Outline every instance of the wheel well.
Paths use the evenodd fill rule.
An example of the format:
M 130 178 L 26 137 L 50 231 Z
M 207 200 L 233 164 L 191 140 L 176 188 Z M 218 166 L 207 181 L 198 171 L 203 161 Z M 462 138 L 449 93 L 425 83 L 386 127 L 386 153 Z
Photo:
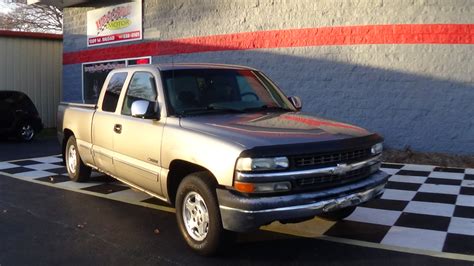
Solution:
M 196 164 L 181 160 L 175 160 L 170 164 L 170 168 L 167 180 L 167 186 L 168 196 L 171 203 L 174 207 L 178 187 L 182 180 L 188 175 L 192 173 L 201 172 L 205 171 L 209 173 L 213 177 L 213 181 L 217 186 L 217 181 L 216 179 L 209 170 L 203 167 Z
M 67 142 L 69 138 L 69 137 L 74 135 L 72 131 L 68 129 L 65 129 L 64 131 L 62 143 L 62 147 L 61 152 L 62 150 L 62 157 L 64 163 L 65 161 L 65 151 Z

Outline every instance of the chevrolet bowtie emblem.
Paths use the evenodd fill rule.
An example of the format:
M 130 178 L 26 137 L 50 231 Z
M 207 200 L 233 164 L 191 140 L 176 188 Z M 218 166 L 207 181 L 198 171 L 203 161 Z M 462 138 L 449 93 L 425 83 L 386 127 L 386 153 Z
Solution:
M 337 165 L 333 171 L 334 174 L 339 175 L 343 175 L 352 170 L 352 166 L 351 165 L 343 164 L 337 164 Z

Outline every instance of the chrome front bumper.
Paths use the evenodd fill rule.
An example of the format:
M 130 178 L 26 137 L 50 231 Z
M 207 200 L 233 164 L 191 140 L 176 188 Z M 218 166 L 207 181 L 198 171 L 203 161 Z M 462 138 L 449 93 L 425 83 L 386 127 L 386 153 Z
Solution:
M 248 231 L 278 220 L 289 220 L 305 218 L 310 218 L 324 212 L 328 212 L 351 206 L 355 206 L 381 196 L 389 176 L 385 172 L 379 171 L 367 178 L 357 182 L 334 188 L 313 192 L 278 196 L 264 197 L 247 197 L 225 189 L 217 189 L 217 193 L 223 226 L 227 230 L 242 232 Z

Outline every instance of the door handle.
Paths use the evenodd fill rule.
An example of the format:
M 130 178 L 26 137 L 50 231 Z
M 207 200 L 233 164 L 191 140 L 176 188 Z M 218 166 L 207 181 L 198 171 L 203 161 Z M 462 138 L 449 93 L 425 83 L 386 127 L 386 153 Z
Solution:
M 122 129 L 122 125 L 120 124 L 115 124 L 114 127 L 114 131 L 119 134 L 121 133 Z

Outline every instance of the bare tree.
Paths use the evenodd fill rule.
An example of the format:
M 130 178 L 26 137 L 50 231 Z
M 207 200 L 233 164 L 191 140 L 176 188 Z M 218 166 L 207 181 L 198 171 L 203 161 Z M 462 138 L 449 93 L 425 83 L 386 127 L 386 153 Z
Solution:
M 56 7 L 52 6 L 35 4 L 31 5 L 16 3 L 12 11 L 4 14 L 0 13 L 0 28 L 11 30 L 33 32 L 62 33 L 63 19 L 62 11 Z

